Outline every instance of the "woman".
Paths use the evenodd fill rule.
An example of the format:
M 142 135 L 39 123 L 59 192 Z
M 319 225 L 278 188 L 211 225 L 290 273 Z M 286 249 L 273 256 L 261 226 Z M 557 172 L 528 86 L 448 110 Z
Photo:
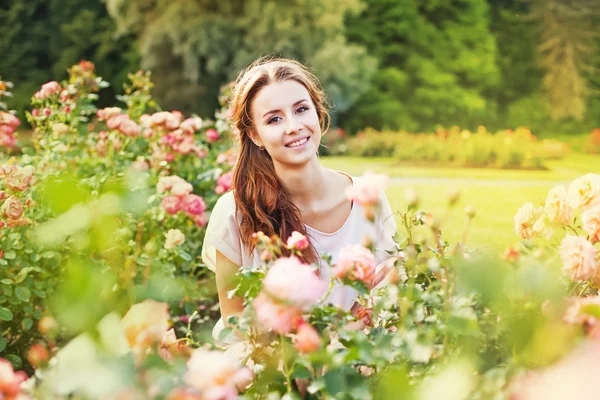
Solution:
M 389 257 L 385 250 L 394 250 L 393 236 L 397 229 L 389 204 L 382 190 L 380 196 L 380 212 L 373 223 L 368 221 L 361 206 L 350 201 L 344 194 L 359 179 L 321 166 L 318 159 L 318 150 L 322 136 L 328 128 L 329 116 L 324 93 L 317 79 L 301 63 L 286 59 L 260 59 L 241 72 L 236 84 L 230 108 L 234 125 L 239 132 L 240 153 L 233 177 L 233 191 L 222 196 L 213 209 L 207 229 L 203 250 L 203 261 L 215 273 L 222 318 L 213 331 L 215 338 L 223 327 L 223 321 L 243 310 L 242 298 L 228 298 L 227 292 L 234 288 L 233 279 L 240 266 L 261 264 L 260 256 L 251 243 L 252 233 L 261 231 L 268 236 L 277 234 L 285 241 L 296 230 L 309 238 L 311 246 L 302 252 L 306 263 L 319 263 L 321 254 L 330 254 L 334 264 L 341 248 L 349 244 L 361 244 L 366 235 L 375 241 L 376 257 L 380 262 Z M 327 301 L 347 311 L 354 306 L 357 293 L 351 288 L 340 285 L 334 288 Z M 330 268 L 321 268 L 320 272 L 323 279 L 329 280 L 331 273 Z

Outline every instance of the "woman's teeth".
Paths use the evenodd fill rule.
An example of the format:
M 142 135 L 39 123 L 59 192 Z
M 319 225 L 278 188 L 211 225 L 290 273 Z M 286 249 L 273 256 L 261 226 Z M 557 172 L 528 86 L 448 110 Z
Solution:
M 285 146 L 288 147 L 296 147 L 300 146 L 306 142 L 308 141 L 308 137 L 307 137 L 287 145 Z

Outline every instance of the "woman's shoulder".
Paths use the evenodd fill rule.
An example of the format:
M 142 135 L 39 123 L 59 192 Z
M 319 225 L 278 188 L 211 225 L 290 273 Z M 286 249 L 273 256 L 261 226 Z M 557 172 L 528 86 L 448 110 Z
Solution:
M 215 204 L 213 208 L 212 213 L 219 213 L 233 215 L 235 214 L 236 207 L 235 200 L 233 193 L 233 191 L 228 191 L 219 198 Z

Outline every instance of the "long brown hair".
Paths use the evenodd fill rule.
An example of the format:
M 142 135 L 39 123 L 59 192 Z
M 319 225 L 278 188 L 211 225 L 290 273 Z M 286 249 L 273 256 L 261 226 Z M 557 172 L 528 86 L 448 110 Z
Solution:
M 232 122 L 239 132 L 239 140 L 240 154 L 234 170 L 233 179 L 234 198 L 237 212 L 241 214 L 240 233 L 242 241 L 252 253 L 254 246 L 250 238 L 254 232 L 261 231 L 268 236 L 278 235 L 284 242 L 295 230 L 307 236 L 305 225 L 301 222 L 301 214 L 297 206 L 292 203 L 289 192 L 276 174 L 272 158 L 265 150 L 261 150 L 252 140 L 252 135 L 256 130 L 250 114 L 253 101 L 260 90 L 271 83 L 292 80 L 302 84 L 307 90 L 316 109 L 322 132 L 325 133 L 329 127 L 330 118 L 324 92 L 317 78 L 303 65 L 295 60 L 276 58 L 260 58 L 240 73 L 236 82 L 230 106 Z M 305 262 L 314 263 L 318 262 L 319 256 L 315 248 L 311 246 L 301 253 Z M 289 251 L 283 250 L 285 255 L 289 255 Z

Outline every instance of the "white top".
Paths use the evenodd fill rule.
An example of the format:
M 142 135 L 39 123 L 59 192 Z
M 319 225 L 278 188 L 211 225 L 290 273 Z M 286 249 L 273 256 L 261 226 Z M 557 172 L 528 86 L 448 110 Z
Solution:
M 341 249 L 350 244 L 362 244 L 367 236 L 372 239 L 375 245 L 375 256 L 377 265 L 391 256 L 385 251 L 395 251 L 395 245 L 393 237 L 397 229 L 393 214 L 385 193 L 381 190 L 380 197 L 380 211 L 373 223 L 366 219 L 363 207 L 354 202 L 347 220 L 336 232 L 330 233 L 322 232 L 305 225 L 310 242 L 320 255 L 327 254 L 332 255 L 332 266 L 336 263 Z M 258 265 L 262 262 L 256 249 L 250 254 L 247 247 L 242 242 L 239 232 L 240 215 L 236 215 L 233 193 L 230 191 L 222 196 L 217 202 L 211 213 L 205 236 L 202 252 L 202 259 L 210 270 L 215 271 L 216 263 L 216 249 L 235 264 L 245 266 Z M 326 301 L 346 311 L 350 310 L 354 304 L 358 293 L 354 289 L 336 282 Z M 329 283 L 332 275 L 332 268 L 321 267 L 320 276 Z M 220 319 L 212 335 L 217 335 L 224 325 Z M 352 178 L 353 182 L 360 178 Z

